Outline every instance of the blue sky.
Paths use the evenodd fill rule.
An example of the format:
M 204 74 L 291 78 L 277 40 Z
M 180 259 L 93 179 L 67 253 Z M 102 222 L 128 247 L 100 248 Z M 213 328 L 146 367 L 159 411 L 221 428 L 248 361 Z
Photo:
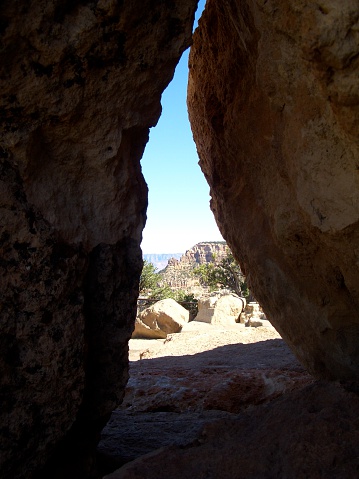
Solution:
M 156 127 L 151 129 L 149 142 L 146 147 L 141 163 L 144 176 L 149 188 L 149 204 L 147 212 L 147 222 L 143 234 L 142 249 L 143 253 L 183 253 L 197 243 L 201 241 L 214 241 L 223 240 L 209 206 L 209 188 L 198 164 L 198 158 L 189 123 L 186 102 L 186 97 L 188 70 L 188 59 L 189 49 L 182 56 L 176 70 L 174 78 L 162 95 L 162 115 Z M 200 0 L 196 18 L 203 9 L 204 0 Z

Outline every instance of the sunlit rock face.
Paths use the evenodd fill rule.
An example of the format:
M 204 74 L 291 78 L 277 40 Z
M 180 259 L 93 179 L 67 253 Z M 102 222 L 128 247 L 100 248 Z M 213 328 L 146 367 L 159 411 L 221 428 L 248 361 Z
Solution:
M 142 176 L 140 162 L 150 127 L 155 125 L 160 114 L 160 95 L 172 77 L 178 59 L 191 40 L 195 0 L 157 2 L 152 0 L 126 2 L 106 0 L 90 1 L 33 0 L 16 2 L 2 1 L 0 24 L 1 35 L 0 116 L 2 124 L 0 150 L 0 286 L 1 290 L 0 359 L 1 422 L 0 433 L 0 469 L 2 478 L 30 478 L 56 451 L 60 458 L 55 470 L 61 476 L 61 467 L 72 461 L 57 446 L 60 440 L 67 437 L 61 447 L 72 449 L 75 459 L 70 472 L 78 477 L 92 467 L 86 456 L 109 413 L 122 399 L 128 368 L 127 345 L 135 319 L 139 276 L 142 265 L 140 244 L 147 206 L 147 188 Z M 83 463 L 76 473 L 76 460 Z M 86 458 L 79 458 L 79 447 Z
M 190 118 L 202 169 L 211 187 L 212 208 L 225 238 L 248 274 L 252 291 L 275 326 L 290 345 L 300 360 L 316 375 L 335 379 L 356 377 L 359 369 L 359 278 L 358 270 L 359 242 L 359 155 L 358 147 L 359 95 L 359 13 L 356 2 L 273 0 L 266 1 L 234 0 L 223 2 L 209 0 L 195 36 L 190 58 L 190 73 L 188 95 Z

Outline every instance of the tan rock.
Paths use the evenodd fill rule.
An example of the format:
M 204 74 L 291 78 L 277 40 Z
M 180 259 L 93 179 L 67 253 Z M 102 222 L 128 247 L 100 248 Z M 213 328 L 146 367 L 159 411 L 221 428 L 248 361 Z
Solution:
M 161 330 L 166 335 L 169 333 L 176 333 L 180 332 L 184 324 L 188 323 L 189 319 L 189 311 L 176 302 L 175 300 L 169 298 L 157 302 L 140 313 L 139 320 L 146 326 L 155 331 Z
M 223 235 L 247 276 L 251 290 L 262 306 L 267 316 L 303 363 L 315 374 L 332 378 L 357 377 L 359 370 L 358 340 L 359 336 L 359 291 L 358 256 L 359 218 L 358 134 L 359 108 L 357 2 L 349 1 L 344 5 L 328 0 L 308 2 L 303 0 L 274 0 L 259 2 L 231 0 L 227 2 L 209 0 L 195 35 L 189 62 L 188 104 L 192 128 L 200 158 L 200 164 L 211 188 L 211 206 Z
M 195 321 L 221 325 L 231 325 L 240 322 L 240 315 L 245 305 L 245 299 L 238 296 L 232 293 L 218 294 L 220 293 L 214 293 L 198 301 L 198 313 L 195 319 Z
M 134 339 L 142 338 L 145 339 L 164 339 L 167 337 L 167 333 L 161 330 L 158 325 L 154 325 L 151 327 L 141 321 L 141 319 L 137 317 L 135 323 L 135 328 L 132 334 L 131 338 Z

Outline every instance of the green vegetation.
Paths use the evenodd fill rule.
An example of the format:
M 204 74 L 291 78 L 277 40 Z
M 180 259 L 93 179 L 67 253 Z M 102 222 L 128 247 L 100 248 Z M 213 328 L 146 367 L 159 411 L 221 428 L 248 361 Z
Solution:
M 156 269 L 154 265 L 148 261 L 144 260 L 143 265 L 142 273 L 141 273 L 139 286 L 140 294 L 146 294 L 151 291 L 157 287 L 158 279 L 158 274 L 156 273 Z
M 241 272 L 239 264 L 237 263 L 229 249 L 228 250 L 227 254 L 218 264 L 214 263 L 205 263 L 195 268 L 193 272 L 198 278 L 201 284 L 210 288 L 211 291 L 221 288 L 228 289 L 240 296 L 248 297 L 250 295 L 243 273 Z
M 228 248 L 226 256 L 219 261 L 213 253 L 213 262 L 201 264 L 192 271 L 183 271 L 183 274 L 194 274 L 198 279 L 201 285 L 207 287 L 212 291 L 220 288 L 229 290 L 248 299 L 250 295 L 245 278 L 239 265 Z M 140 280 L 140 294 L 142 297 L 142 304 L 151 304 L 156 301 L 168 298 L 172 298 L 190 311 L 193 318 L 197 313 L 198 307 L 198 303 L 193 294 L 183 290 L 172 289 L 166 282 L 161 272 L 157 273 L 154 265 L 148 261 L 144 260 L 143 268 Z
M 144 261 L 139 286 L 140 296 L 144 296 L 150 303 L 155 300 L 160 300 L 168 298 L 171 298 L 184 306 L 194 317 L 197 313 L 197 299 L 195 299 L 194 295 L 183 290 L 172 290 L 170 286 L 162 281 L 163 279 L 160 273 L 156 273 L 156 267 L 151 263 L 145 260 Z
M 151 263 L 145 260 L 144 260 L 142 272 L 140 278 L 139 290 L 141 296 L 144 296 L 148 299 L 157 299 L 159 300 L 167 298 L 173 298 L 173 292 L 171 288 L 166 284 L 160 287 L 161 279 L 162 279 L 160 274 L 156 272 L 156 267 Z

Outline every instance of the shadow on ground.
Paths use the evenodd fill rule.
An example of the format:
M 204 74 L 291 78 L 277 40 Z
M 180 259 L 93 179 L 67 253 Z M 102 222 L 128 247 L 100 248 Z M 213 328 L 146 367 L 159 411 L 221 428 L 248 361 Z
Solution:
M 305 371 L 282 339 L 271 339 L 248 344 L 231 344 L 190 355 L 148 358 L 130 362 L 130 377 L 122 406 L 115 411 L 103 432 L 99 448 L 100 455 L 112 468 L 119 467 L 124 464 L 161 447 L 174 446 L 183 447 L 196 441 L 205 426 L 217 420 L 236 420 L 241 412 L 273 400 L 291 391 L 302 388 L 313 382 L 313 378 Z M 146 351 L 151 355 L 151 340 Z

